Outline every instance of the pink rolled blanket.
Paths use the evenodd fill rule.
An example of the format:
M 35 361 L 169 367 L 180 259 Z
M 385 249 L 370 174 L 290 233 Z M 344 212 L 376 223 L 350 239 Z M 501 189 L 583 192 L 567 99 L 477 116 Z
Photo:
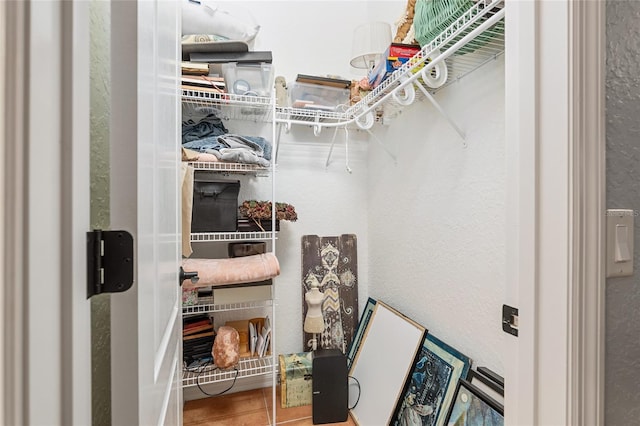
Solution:
M 193 288 L 214 286 L 218 285 L 241 284 L 266 280 L 274 277 L 280 274 L 279 262 L 273 253 L 266 253 L 254 255 L 224 259 L 206 259 L 202 258 L 190 259 L 182 259 L 182 268 L 187 272 L 197 272 L 199 279 L 195 284 L 189 280 L 185 280 L 182 287 L 186 289 Z

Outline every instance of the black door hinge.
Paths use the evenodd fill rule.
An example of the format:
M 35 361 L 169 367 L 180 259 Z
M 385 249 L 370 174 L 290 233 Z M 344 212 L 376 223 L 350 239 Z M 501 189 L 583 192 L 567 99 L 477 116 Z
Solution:
M 131 288 L 133 282 L 134 260 L 134 247 L 132 235 L 126 231 L 118 230 L 94 230 L 87 233 L 87 299 L 97 294 L 123 292 Z
M 513 335 L 518 337 L 518 309 L 507 305 L 503 305 L 502 314 L 502 328 L 505 332 Z

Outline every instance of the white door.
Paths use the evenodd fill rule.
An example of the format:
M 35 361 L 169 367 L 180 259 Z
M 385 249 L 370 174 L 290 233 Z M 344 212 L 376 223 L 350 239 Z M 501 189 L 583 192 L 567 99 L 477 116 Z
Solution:
M 181 301 L 178 282 L 178 270 L 180 262 L 178 193 L 179 133 L 180 123 L 178 89 L 180 17 L 179 2 L 151 1 L 112 1 L 111 6 L 111 79 L 112 96 L 110 136 L 111 229 L 123 229 L 133 234 L 135 245 L 135 275 L 133 287 L 129 291 L 111 296 L 112 378 L 112 421 L 114 425 L 179 425 L 182 421 L 181 400 Z
M 86 425 L 91 423 L 90 304 L 86 297 L 86 233 L 89 229 L 89 39 L 88 3 L 84 1 L 52 1 L 1 2 L 0 11 L 0 141 L 1 242 L 0 271 L 3 326 L 0 419 L 0 424 Z

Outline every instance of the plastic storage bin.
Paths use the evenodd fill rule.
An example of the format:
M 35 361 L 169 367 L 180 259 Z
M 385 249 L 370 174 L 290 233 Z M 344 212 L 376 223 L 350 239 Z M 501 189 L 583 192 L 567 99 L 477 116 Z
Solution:
M 266 63 L 252 64 L 239 64 L 236 62 L 222 64 L 222 71 L 227 93 L 239 95 L 256 96 L 266 97 L 270 96 L 273 84 L 272 68 L 271 64 Z
M 339 106 L 349 107 L 349 89 L 337 88 L 328 86 L 295 82 L 289 84 L 289 89 L 290 105 L 295 108 L 314 109 L 328 111 L 337 111 Z

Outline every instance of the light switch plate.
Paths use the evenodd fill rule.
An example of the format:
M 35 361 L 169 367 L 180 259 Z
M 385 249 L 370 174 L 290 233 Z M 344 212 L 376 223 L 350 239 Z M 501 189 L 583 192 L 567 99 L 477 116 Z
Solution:
M 606 257 L 606 277 L 620 277 L 633 275 L 634 241 L 634 221 L 635 211 L 627 209 L 608 209 L 606 212 L 606 240 L 607 244 Z

